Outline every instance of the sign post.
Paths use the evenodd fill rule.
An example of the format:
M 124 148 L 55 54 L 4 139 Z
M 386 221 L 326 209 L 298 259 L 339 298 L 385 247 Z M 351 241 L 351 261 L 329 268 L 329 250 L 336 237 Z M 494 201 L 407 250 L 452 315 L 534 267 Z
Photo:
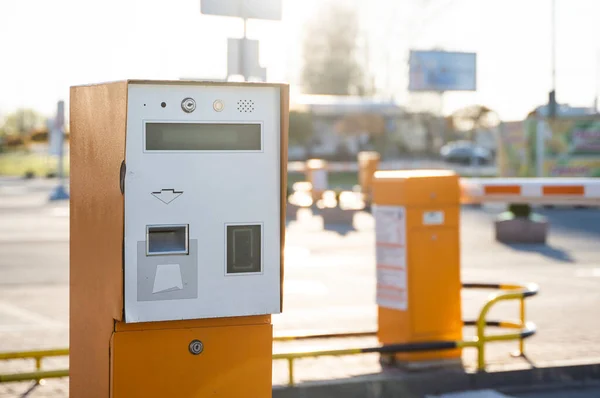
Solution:
M 57 108 L 56 117 L 50 125 L 49 134 L 50 132 L 50 146 L 49 150 L 52 155 L 56 155 L 58 158 L 58 185 L 52 192 L 50 196 L 50 201 L 63 200 L 69 199 L 69 195 L 66 191 L 64 184 L 64 101 L 58 101 Z
M 443 97 L 445 92 L 450 91 L 476 91 L 476 53 L 437 51 L 421 51 L 411 50 L 409 60 L 409 91 L 414 92 L 431 92 L 438 93 L 440 98 L 440 117 L 443 117 Z M 470 163 L 472 167 L 476 165 L 475 151 L 472 151 L 473 154 Z
M 282 16 L 282 0 L 201 0 L 201 14 L 233 17 L 237 17 L 243 20 L 243 39 L 229 39 L 228 44 L 228 77 L 234 75 L 241 75 L 244 81 L 254 78 L 259 78 L 266 82 L 266 73 L 265 69 L 260 67 L 258 60 L 258 41 L 247 39 L 247 19 L 281 20 Z

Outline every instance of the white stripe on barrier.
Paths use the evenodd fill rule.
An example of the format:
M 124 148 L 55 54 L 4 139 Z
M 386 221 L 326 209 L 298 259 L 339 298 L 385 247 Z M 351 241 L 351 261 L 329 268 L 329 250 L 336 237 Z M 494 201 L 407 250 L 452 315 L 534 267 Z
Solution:
M 542 197 L 543 195 L 543 190 L 541 185 L 537 184 L 526 184 L 521 186 L 521 195 L 525 197 Z
M 586 197 L 595 198 L 600 198 L 600 184 L 591 184 L 585 186 L 585 195 Z
M 474 183 L 471 181 L 467 179 L 463 179 L 462 181 L 461 179 L 461 187 L 463 191 L 463 194 L 469 197 L 480 197 L 484 195 L 484 186 L 481 184 Z

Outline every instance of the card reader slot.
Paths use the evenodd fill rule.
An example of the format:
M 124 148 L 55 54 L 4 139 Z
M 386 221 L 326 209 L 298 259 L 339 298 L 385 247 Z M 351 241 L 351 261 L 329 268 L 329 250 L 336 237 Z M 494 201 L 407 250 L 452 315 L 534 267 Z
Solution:
M 262 250 L 261 233 L 262 225 L 227 225 L 227 274 L 253 273 L 257 273 L 261 272 L 261 252 Z
M 146 256 L 169 255 L 185 255 L 189 254 L 189 241 L 188 224 L 183 224 L 181 225 L 148 225 L 146 235 Z

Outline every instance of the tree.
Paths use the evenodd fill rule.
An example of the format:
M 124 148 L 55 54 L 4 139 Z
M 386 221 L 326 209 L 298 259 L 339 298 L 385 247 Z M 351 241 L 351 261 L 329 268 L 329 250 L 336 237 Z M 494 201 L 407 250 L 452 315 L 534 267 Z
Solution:
M 452 124 L 456 130 L 466 133 L 469 141 L 475 141 L 476 135 L 478 130 L 485 130 L 493 128 L 499 125 L 500 121 L 498 114 L 494 111 L 487 107 L 482 105 L 472 105 L 459 109 L 452 114 Z
M 303 57 L 302 82 L 305 92 L 309 94 L 342 95 L 356 94 L 361 95 L 369 94 L 373 85 L 372 79 L 366 76 L 364 69 L 359 61 L 359 20 L 357 12 L 347 4 L 327 0 L 318 15 L 308 24 L 303 44 Z
M 19 109 L 14 112 L 7 115 L 0 130 L 7 135 L 24 135 L 29 133 L 33 130 L 38 128 L 45 127 L 46 119 L 43 115 L 32 109 Z

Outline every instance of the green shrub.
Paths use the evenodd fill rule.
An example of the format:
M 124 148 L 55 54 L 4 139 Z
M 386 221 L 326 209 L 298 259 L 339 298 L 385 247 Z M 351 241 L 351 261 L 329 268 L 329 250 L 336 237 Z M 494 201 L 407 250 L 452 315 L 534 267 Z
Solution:
M 510 212 L 516 217 L 528 218 L 531 214 L 531 206 L 528 204 L 510 204 L 508 210 Z

